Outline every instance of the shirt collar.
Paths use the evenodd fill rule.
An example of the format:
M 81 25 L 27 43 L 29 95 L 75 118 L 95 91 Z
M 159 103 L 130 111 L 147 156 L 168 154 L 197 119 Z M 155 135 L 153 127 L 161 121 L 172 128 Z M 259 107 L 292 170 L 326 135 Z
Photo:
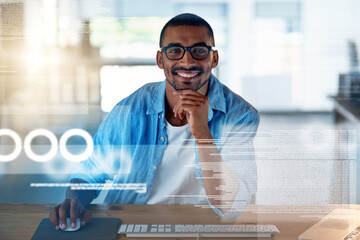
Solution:
M 226 103 L 224 94 L 223 90 L 223 86 L 220 82 L 215 76 L 211 74 L 209 81 L 208 91 L 207 96 L 209 99 L 209 105 L 210 109 L 221 111 L 224 113 L 226 113 Z
M 147 110 L 146 114 L 157 114 L 163 112 L 165 112 L 165 100 L 164 102 L 165 97 L 166 79 L 155 86 L 153 91 L 152 91 L 150 95 L 151 97 L 150 101 L 151 103 Z
M 212 74 L 210 75 L 207 96 L 209 99 L 209 108 L 215 110 L 221 111 L 226 113 L 226 103 L 222 85 Z M 157 85 L 151 95 L 151 103 L 147 110 L 146 114 L 157 114 L 165 111 L 165 94 L 166 80 Z

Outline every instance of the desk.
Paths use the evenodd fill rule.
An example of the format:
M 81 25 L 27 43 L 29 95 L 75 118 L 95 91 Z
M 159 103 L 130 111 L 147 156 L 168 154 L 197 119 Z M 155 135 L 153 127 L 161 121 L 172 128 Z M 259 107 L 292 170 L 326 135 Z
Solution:
M 96 205 L 92 206 L 93 217 L 116 217 L 120 218 L 124 224 L 233 224 L 229 222 L 222 222 L 220 218 L 211 209 L 196 207 L 189 205 L 123 205 Z M 255 224 L 273 224 L 277 226 L 280 231 L 280 235 L 275 235 L 274 240 L 296 240 L 298 236 L 311 226 L 317 222 L 329 212 L 336 208 L 356 208 L 360 209 L 360 205 L 328 205 L 306 206 L 266 206 L 250 205 L 239 218 L 236 219 L 236 223 L 242 224 L 246 223 Z M 11 204 L 0 204 L 0 239 L 14 240 L 27 239 L 31 238 L 41 220 L 48 216 L 50 209 L 55 205 Z M 135 238 L 126 238 L 124 234 L 117 239 L 131 239 L 135 240 Z M 265 240 L 270 238 L 260 238 Z M 253 240 L 256 238 L 249 238 Z M 190 238 L 184 238 L 189 240 Z

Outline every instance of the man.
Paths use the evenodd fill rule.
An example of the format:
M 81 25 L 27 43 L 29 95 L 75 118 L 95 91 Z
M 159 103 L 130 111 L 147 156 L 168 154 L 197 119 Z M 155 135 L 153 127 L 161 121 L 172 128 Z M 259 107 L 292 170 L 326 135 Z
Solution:
M 71 178 L 71 183 L 104 183 L 110 179 L 115 183 L 146 183 L 146 191 L 120 190 L 110 190 L 105 200 L 106 203 L 163 204 L 209 204 L 219 216 L 238 216 L 242 212 L 250 198 L 256 192 L 256 169 L 252 154 L 252 141 L 258 127 L 259 119 L 257 111 L 249 104 L 218 81 L 210 72 L 218 65 L 219 57 L 217 51 L 213 49 L 215 43 L 212 29 L 204 19 L 192 14 L 181 14 L 171 19 L 163 28 L 160 38 L 160 49 L 157 53 L 156 60 L 158 67 L 164 70 L 166 81 L 147 84 L 117 104 L 107 118 L 100 126 L 94 138 L 94 153 L 88 160 L 84 161 Z M 69 212 L 71 220 L 71 227 L 75 226 L 76 217 L 81 217 L 84 224 L 91 218 L 87 208 L 90 203 L 100 192 L 95 190 L 79 191 L 68 189 L 65 201 L 53 209 L 50 214 L 51 221 L 57 229 L 60 218 L 61 228 L 66 228 L 66 218 Z M 119 174 L 125 166 L 119 166 L 119 159 L 128 159 L 131 164 L 131 171 L 126 174 Z

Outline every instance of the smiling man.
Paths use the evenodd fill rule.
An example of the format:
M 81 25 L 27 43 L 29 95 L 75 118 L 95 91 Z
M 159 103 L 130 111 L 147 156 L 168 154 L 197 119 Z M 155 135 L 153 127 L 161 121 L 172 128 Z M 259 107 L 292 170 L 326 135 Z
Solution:
M 114 189 L 108 192 L 105 203 L 164 204 L 209 204 L 216 213 L 225 217 L 236 217 L 241 213 L 256 190 L 256 168 L 253 157 L 253 141 L 259 122 L 258 113 L 252 106 L 217 80 L 210 71 L 218 65 L 219 57 L 216 49 L 212 28 L 204 19 L 192 14 L 181 14 L 171 19 L 163 28 L 160 38 L 160 48 L 156 56 L 157 66 L 165 71 L 165 81 L 147 84 L 117 104 L 107 118 L 100 126 L 94 138 L 94 153 L 88 160 L 84 161 L 71 178 L 71 183 L 104 183 L 109 180 L 117 184 L 145 184 L 147 191 L 121 190 Z M 67 212 L 69 212 L 73 224 L 78 216 L 85 222 L 89 220 L 88 204 L 101 192 L 96 190 L 74 190 L 68 189 L 65 201 L 51 211 L 50 218 L 55 227 L 59 224 L 58 219 L 60 218 L 61 228 L 66 227 Z M 131 164 L 129 171 L 124 171 L 124 158 Z

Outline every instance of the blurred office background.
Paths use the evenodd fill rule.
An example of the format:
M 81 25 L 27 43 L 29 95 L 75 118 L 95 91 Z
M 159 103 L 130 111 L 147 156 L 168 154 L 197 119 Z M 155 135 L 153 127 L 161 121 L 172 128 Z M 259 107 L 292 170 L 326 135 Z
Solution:
M 195 13 L 206 19 L 214 29 L 216 45 L 220 55 L 220 64 L 213 72 L 221 81 L 256 107 L 260 111 L 261 119 L 258 136 L 255 141 L 259 180 L 257 197 L 253 200 L 259 204 L 284 204 L 351 203 L 360 201 L 357 191 L 357 135 L 358 130 L 356 97 L 350 94 L 343 95 L 355 110 L 348 112 L 340 107 L 334 110 L 336 102 L 329 96 L 339 96 L 339 79 L 341 75 L 348 82 L 347 74 L 359 72 L 357 51 L 360 43 L 360 1 L 352 0 L 152 0 L 0 0 L 0 129 L 12 129 L 24 140 L 29 132 L 38 128 L 50 130 L 59 139 L 68 129 L 79 128 L 94 136 L 98 126 L 115 104 L 145 83 L 164 80 L 163 72 L 156 67 L 155 58 L 160 32 L 164 24 L 174 15 L 185 12 Z M 0 202 L 55 203 L 63 200 L 65 188 L 31 188 L 30 183 L 63 183 L 68 181 L 69 174 L 78 164 L 66 160 L 59 152 L 52 160 L 42 163 L 33 161 L 22 150 L 19 157 L 9 162 L 0 162 Z M 33 151 L 39 155 L 47 153 L 51 147 L 49 139 L 38 135 L 31 143 Z M 0 154 L 8 156 L 14 149 L 14 141 L 4 134 L 0 139 Z M 82 137 L 71 137 L 68 142 L 70 151 L 75 154 L 87 148 Z

